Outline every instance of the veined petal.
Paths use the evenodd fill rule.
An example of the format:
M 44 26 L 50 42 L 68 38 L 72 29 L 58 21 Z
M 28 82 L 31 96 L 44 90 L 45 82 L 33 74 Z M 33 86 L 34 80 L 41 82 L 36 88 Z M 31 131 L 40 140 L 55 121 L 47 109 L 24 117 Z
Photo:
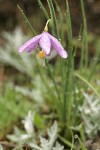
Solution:
M 68 56 L 67 52 L 66 52 L 61 44 L 56 38 L 52 36 L 48 33 L 49 39 L 50 37 L 52 47 L 53 47 L 62 58 L 67 58 Z
M 39 42 L 40 46 L 42 49 L 46 54 L 47 55 L 49 55 L 51 48 L 51 43 L 47 33 L 45 32 L 44 32 Z
M 41 33 L 40 35 L 38 35 L 34 37 L 28 41 L 19 48 L 19 52 L 26 51 L 29 53 L 30 52 L 34 50 L 39 42 L 40 39 L 42 35 Z

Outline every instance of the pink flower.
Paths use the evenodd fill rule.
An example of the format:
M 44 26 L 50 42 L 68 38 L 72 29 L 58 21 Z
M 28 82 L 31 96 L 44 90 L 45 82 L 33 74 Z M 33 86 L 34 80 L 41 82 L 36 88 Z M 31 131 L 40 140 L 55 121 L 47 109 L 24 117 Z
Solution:
M 67 58 L 68 56 L 67 52 L 66 52 L 60 42 L 54 37 L 47 32 L 44 31 L 43 33 L 34 37 L 28 41 L 23 45 L 19 48 L 19 52 L 21 52 L 25 51 L 29 53 L 33 51 L 34 51 L 38 44 L 39 44 L 42 49 L 39 54 L 40 58 L 42 58 L 46 55 L 47 56 L 49 56 L 52 48 L 54 48 L 59 55 L 63 58 Z

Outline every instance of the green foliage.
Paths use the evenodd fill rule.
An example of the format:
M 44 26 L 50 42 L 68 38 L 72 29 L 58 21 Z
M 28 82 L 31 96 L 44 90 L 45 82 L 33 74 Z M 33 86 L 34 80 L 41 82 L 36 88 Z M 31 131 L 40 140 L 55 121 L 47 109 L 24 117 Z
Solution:
M 19 94 L 16 94 L 16 92 L 14 86 L 15 85 L 9 84 L 5 86 L 5 90 L 0 96 L 0 136 L 4 136 L 5 134 L 11 130 L 13 125 L 18 122 L 19 119 L 25 116 L 25 115 L 29 109 L 33 109 L 33 108 L 32 104 L 27 100 L 22 98 L 24 97 Z

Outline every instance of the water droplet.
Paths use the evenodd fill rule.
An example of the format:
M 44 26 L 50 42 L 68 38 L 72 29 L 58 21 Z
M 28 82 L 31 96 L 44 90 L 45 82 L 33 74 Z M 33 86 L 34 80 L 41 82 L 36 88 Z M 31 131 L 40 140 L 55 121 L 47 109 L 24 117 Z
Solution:
M 78 40 L 81 40 L 81 36 L 80 34 Z
M 60 43 L 61 41 L 61 39 L 59 38 Z
M 76 136 L 73 138 L 77 139 L 78 137 L 78 135 L 74 135 Z

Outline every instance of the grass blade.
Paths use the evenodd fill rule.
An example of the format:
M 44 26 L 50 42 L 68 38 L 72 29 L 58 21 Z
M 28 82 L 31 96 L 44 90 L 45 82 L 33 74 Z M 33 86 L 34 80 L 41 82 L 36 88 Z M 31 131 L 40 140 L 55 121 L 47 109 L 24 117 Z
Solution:
M 85 13 L 83 0 L 79 0 L 81 1 L 81 5 L 83 20 L 83 30 L 82 41 L 82 45 L 81 58 L 80 67 L 82 70 L 84 66 L 86 69 L 88 65 L 88 48 L 87 35 L 87 28 L 86 17 Z
M 37 0 L 38 3 L 44 14 L 47 20 L 50 19 L 50 18 L 42 2 L 40 1 L 42 0 Z
M 58 4 L 56 0 L 54 1 L 55 3 L 57 12 L 59 13 L 59 26 L 61 30 L 61 35 L 59 35 L 61 39 L 62 42 L 64 42 L 64 34 L 63 21 L 63 16 L 61 10 L 61 9 Z
M 73 49 L 72 40 L 72 30 L 71 23 L 70 12 L 68 3 L 66 0 L 66 5 L 67 9 L 66 14 L 67 12 L 67 26 L 68 42 L 68 58 L 66 62 L 66 80 L 64 89 L 63 104 L 63 120 L 65 123 L 67 118 L 67 126 L 71 125 L 70 124 L 71 115 L 72 103 L 72 97 L 69 96 L 72 95 L 73 81 L 73 57 L 72 53 Z
M 23 11 L 20 7 L 21 6 L 17 5 L 18 8 L 22 14 L 24 18 L 30 29 L 34 36 L 35 35 L 36 35 L 35 31 L 32 26 L 28 19 Z
M 55 36 L 59 39 L 59 34 L 58 30 L 56 17 L 54 8 L 52 0 L 47 0 L 50 11 L 52 22 L 53 20 L 53 28 Z

